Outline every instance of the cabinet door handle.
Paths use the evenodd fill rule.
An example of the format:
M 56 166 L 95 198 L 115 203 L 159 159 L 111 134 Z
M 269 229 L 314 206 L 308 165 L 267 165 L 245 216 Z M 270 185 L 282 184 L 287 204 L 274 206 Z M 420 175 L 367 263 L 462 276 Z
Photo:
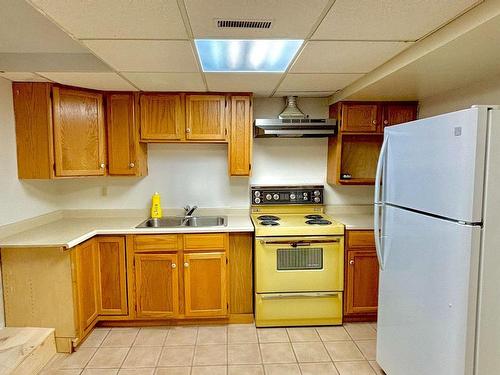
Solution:
M 104 169 L 105 168 L 105 164 L 103 163 L 101 163 L 100 166 L 101 169 Z
M 374 120 L 372 122 L 375 126 L 377 122 L 378 121 Z
M 172 263 L 171 266 L 174 270 L 177 266 L 175 263 Z
M 184 265 L 185 268 L 188 268 L 189 267 L 189 263 L 187 262 L 185 262 Z
M 384 125 L 388 125 L 389 121 L 388 123 L 388 120 L 384 120 L 384 123 L 383 121 Z
M 136 167 L 135 166 L 135 164 L 136 163 L 133 162 L 129 163 L 129 167 L 132 168 Z
M 191 129 L 190 128 L 186 128 L 186 133 L 190 133 L 191 131 Z
M 354 260 L 350 260 L 349 263 L 350 265 L 354 265 Z

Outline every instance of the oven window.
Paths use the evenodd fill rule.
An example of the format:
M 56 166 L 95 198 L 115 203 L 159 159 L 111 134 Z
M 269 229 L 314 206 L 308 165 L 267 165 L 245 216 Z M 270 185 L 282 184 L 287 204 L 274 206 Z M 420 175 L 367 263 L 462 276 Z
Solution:
M 323 268 L 323 248 L 279 248 L 277 251 L 277 270 L 315 270 Z

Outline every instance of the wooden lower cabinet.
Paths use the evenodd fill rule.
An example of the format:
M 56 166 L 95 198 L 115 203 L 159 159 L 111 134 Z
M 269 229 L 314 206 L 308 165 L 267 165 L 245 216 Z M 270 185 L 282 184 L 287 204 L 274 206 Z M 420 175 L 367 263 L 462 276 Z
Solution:
M 139 318 L 172 318 L 177 316 L 179 312 L 178 283 L 178 254 L 135 254 L 134 259 L 135 266 L 136 316 Z
M 347 234 L 345 262 L 345 280 L 344 321 L 371 321 L 376 320 L 378 302 L 379 268 L 378 261 L 374 244 L 374 231 L 348 230 Z
M 227 286 L 226 263 L 226 256 L 225 252 L 215 252 L 211 253 L 196 253 L 184 254 L 184 280 L 185 316 L 201 316 L 205 317 L 222 316 L 227 316 Z

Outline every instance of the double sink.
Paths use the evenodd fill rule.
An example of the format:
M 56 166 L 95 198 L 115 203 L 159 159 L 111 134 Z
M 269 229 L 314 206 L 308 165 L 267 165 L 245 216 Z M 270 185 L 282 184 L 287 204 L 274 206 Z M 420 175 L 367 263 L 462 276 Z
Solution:
M 141 223 L 135 228 L 168 228 L 191 227 L 208 227 L 227 226 L 227 216 L 190 216 L 186 217 L 178 216 L 168 216 L 159 219 L 153 218 L 148 219 Z

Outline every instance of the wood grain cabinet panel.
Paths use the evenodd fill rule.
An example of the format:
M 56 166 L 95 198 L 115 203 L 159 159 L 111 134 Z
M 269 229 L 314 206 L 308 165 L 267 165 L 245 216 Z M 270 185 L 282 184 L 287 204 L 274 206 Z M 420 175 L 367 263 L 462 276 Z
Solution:
M 91 239 L 75 247 L 75 258 L 76 280 L 77 296 L 78 314 L 78 318 L 81 336 L 84 336 L 84 332 L 96 319 L 98 315 L 98 274 L 97 249 L 95 239 Z
M 105 151 L 105 141 L 103 103 L 103 97 L 101 93 L 54 87 L 53 92 L 54 143 L 56 176 L 91 176 L 104 175 L 106 170 Z
M 177 262 L 178 258 L 177 254 L 135 254 L 135 261 L 136 306 L 136 314 L 138 318 L 169 318 L 176 317 L 179 312 L 178 281 L 178 267 Z
M 109 237 L 96 237 L 97 251 L 98 275 L 98 289 L 97 287 L 99 315 L 127 315 L 128 311 L 127 302 L 126 268 L 125 239 L 122 237 L 111 236 Z
M 376 132 L 378 127 L 378 105 L 373 103 L 363 104 L 365 103 L 343 103 L 341 108 L 341 130 L 344 132 Z
M 347 314 L 368 313 L 376 313 L 378 304 L 378 275 L 379 269 L 377 257 L 373 251 L 356 250 L 348 251 L 347 262 L 348 260 L 347 270 L 347 282 L 348 284 L 346 300 L 346 306 L 345 310 Z
M 225 141 L 227 132 L 226 125 L 227 121 L 226 112 L 226 97 L 223 95 L 186 95 L 186 139 L 200 141 Z
M 226 254 L 223 252 L 212 252 L 210 253 L 198 253 L 184 254 L 184 280 L 185 302 L 185 316 L 201 316 L 206 317 L 223 316 L 227 316 Z
M 252 125 L 251 96 L 231 96 L 231 119 L 230 126 L 229 149 L 229 174 L 232 176 L 249 176 L 251 169 L 252 145 Z
M 253 233 L 230 233 L 229 238 L 229 287 L 230 291 L 229 296 L 230 314 L 253 314 Z
M 386 104 L 384 108 L 384 118 L 383 123 L 384 127 L 386 126 L 390 126 L 399 124 L 415 120 L 417 117 L 417 102 L 410 102 L 408 103 L 404 103 Z
M 107 116 L 107 130 L 108 160 L 109 162 L 108 171 L 110 175 L 118 175 L 143 176 L 147 174 L 147 145 L 139 143 L 139 131 L 136 120 L 135 99 L 134 94 L 124 93 L 108 94 L 106 98 Z
M 160 141 L 165 140 L 178 141 L 184 139 L 185 119 L 185 115 L 183 95 L 179 94 L 142 94 L 140 97 L 140 119 L 141 139 L 147 141 Z
M 199 234 L 184 234 L 184 250 L 188 251 L 205 250 L 225 250 L 227 245 L 228 237 L 228 233 L 203 233 Z

